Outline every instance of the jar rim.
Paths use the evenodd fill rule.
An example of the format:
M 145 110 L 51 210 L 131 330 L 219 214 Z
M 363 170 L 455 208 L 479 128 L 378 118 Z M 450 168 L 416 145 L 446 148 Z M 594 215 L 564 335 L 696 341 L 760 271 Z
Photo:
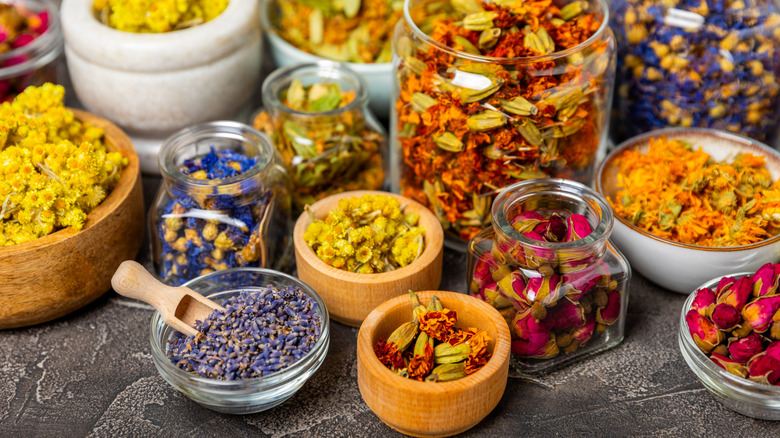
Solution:
M 234 184 L 255 178 L 269 167 L 274 160 L 274 150 L 270 138 L 254 128 L 239 122 L 222 120 L 198 124 L 184 128 L 172 134 L 163 142 L 158 155 L 158 165 L 163 177 L 177 183 L 191 187 L 206 188 L 210 189 L 218 185 Z M 250 143 L 257 147 L 257 162 L 250 169 L 235 176 L 214 180 L 194 178 L 183 173 L 174 161 L 174 154 L 183 147 L 190 147 L 204 136 L 231 138 Z
M 491 208 L 491 219 L 494 229 L 512 239 L 527 245 L 555 250 L 572 249 L 591 245 L 595 243 L 608 240 L 613 228 L 614 220 L 611 209 L 603 196 L 589 187 L 576 181 L 560 178 L 543 178 L 520 181 L 503 188 L 496 197 Z M 506 202 L 514 201 L 519 191 L 528 190 L 528 198 L 539 194 L 530 190 L 548 188 L 561 192 L 579 197 L 582 202 L 597 210 L 599 221 L 589 234 L 579 239 L 568 242 L 549 242 L 537 240 L 527 237 L 515 230 L 502 211 Z
M 365 79 L 350 68 L 344 63 L 328 60 L 320 60 L 313 62 L 293 65 L 277 69 L 267 76 L 262 85 L 261 90 L 264 107 L 283 108 L 285 112 L 293 115 L 306 117 L 319 116 L 331 116 L 355 110 L 364 107 L 369 101 L 368 89 Z M 296 110 L 284 104 L 279 98 L 279 88 L 286 79 L 292 79 L 307 73 L 313 73 L 318 76 L 334 80 L 343 79 L 353 84 L 356 94 L 354 99 L 346 105 L 327 111 L 316 112 Z
M 599 4 L 603 12 L 603 18 L 597 31 L 586 40 L 577 45 L 567 49 L 540 56 L 514 57 L 496 57 L 477 55 L 454 49 L 451 47 L 436 41 L 420 29 L 411 17 L 410 11 L 410 7 L 412 0 L 404 0 L 403 10 L 405 23 L 410 27 L 415 34 L 427 43 L 434 46 L 447 53 L 455 56 L 473 61 L 491 63 L 514 64 L 529 64 L 546 61 L 551 61 L 565 57 L 583 51 L 586 47 L 590 46 L 602 37 L 609 30 L 609 18 L 610 20 L 609 8 L 606 0 L 587 0 Z
M 49 15 L 49 25 L 45 32 L 34 39 L 27 45 L 0 54 L 0 61 L 26 55 L 30 56 L 26 61 L 9 67 L 0 68 L 0 79 L 6 79 L 41 67 L 48 64 L 60 56 L 63 50 L 62 35 L 60 27 L 59 8 L 52 0 L 27 0 L 22 3 L 32 11 L 37 12 L 47 11 Z M 16 5 L 16 1 L 12 0 L 9 4 Z

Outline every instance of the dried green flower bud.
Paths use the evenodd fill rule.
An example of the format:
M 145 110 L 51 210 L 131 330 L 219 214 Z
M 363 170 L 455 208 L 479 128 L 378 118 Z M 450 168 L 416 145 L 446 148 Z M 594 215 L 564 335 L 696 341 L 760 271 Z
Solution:
M 309 16 L 309 43 L 312 45 L 320 45 L 323 43 L 324 33 L 324 16 L 322 11 L 317 8 L 313 8 Z
M 463 27 L 469 30 L 478 31 L 484 30 L 493 27 L 493 20 L 497 17 L 498 13 L 491 11 L 483 11 L 481 12 L 476 12 L 466 15 L 463 19 Z
M 538 146 L 542 144 L 543 139 L 539 130 L 531 120 L 523 118 L 520 122 L 513 124 L 517 130 L 523 137 L 528 143 L 534 146 Z
M 500 89 L 500 87 L 504 84 L 504 80 L 496 78 L 498 79 L 491 79 L 491 85 L 484 89 L 480 90 L 475 90 L 471 89 L 463 88 L 460 95 L 462 103 L 468 103 L 475 102 L 488 97 L 493 94 Z
M 462 52 L 478 55 L 482 55 L 478 48 L 473 45 L 469 40 L 461 36 L 457 35 L 453 37 L 454 43 L 463 47 Z
M 448 342 L 444 342 L 434 347 L 434 363 L 438 364 L 449 363 L 457 363 L 466 360 L 471 352 L 471 347 L 465 342 L 452 346 Z
M 439 382 L 455 380 L 466 376 L 465 369 L 466 365 L 464 361 L 459 363 L 447 364 L 443 364 L 436 366 L 426 378 L 425 380 L 429 382 Z
M 536 115 L 538 112 L 538 108 L 533 104 L 529 101 L 521 96 L 517 96 L 517 97 L 511 100 L 500 100 L 501 108 L 506 111 L 513 114 L 523 116 Z
M 491 110 L 488 110 L 484 112 L 467 117 L 467 126 L 470 131 L 486 131 L 500 127 L 506 124 L 506 116 L 500 112 Z
M 342 0 L 344 13 L 347 18 L 354 18 L 360 10 L 361 4 L 361 0 Z
M 546 53 L 542 42 L 538 35 L 529 31 L 524 38 L 524 47 L 528 48 L 540 53 L 544 54 Z
M 388 343 L 392 343 L 396 345 L 399 352 L 405 351 L 411 344 L 417 334 L 418 329 L 417 325 L 411 322 L 405 322 L 394 331 L 389 337 L 387 341 Z
M 483 31 L 480 35 L 478 41 L 478 47 L 483 50 L 489 50 L 493 48 L 497 43 L 502 33 L 501 28 L 491 28 Z
M 428 95 L 424 93 L 419 92 L 415 92 L 412 97 L 411 104 L 413 109 L 419 113 L 422 113 L 435 104 L 436 104 L 436 100 Z
M 537 31 L 536 34 L 539 39 L 541 43 L 542 48 L 544 49 L 542 53 L 548 54 L 554 52 L 555 48 L 555 44 L 548 32 L 544 28 L 540 27 Z
M 464 150 L 465 146 L 460 139 L 457 138 L 453 133 L 449 132 L 442 133 L 444 134 L 434 136 L 433 139 L 437 146 L 442 149 L 451 152 L 460 152 Z
M 562 8 L 561 9 L 561 18 L 566 21 L 568 21 L 576 17 L 588 9 L 588 2 L 580 0 L 570 3 Z
M 415 57 L 410 56 L 404 58 L 403 61 L 405 67 L 415 74 L 422 74 L 426 70 L 427 66 L 424 62 L 419 59 Z
M 475 0 L 450 0 L 450 3 L 455 10 L 464 14 L 466 14 L 483 11 L 479 1 Z

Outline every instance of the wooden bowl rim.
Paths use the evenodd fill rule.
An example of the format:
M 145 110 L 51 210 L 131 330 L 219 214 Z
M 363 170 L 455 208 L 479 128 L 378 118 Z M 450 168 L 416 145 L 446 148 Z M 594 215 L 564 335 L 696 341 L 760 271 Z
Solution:
M 88 214 L 84 227 L 80 230 L 75 230 L 71 227 L 61 229 L 39 238 L 28 242 L 4 247 L 0 247 L 0 253 L 5 257 L 13 256 L 51 246 L 76 236 L 90 229 L 110 215 L 118 206 L 125 202 L 130 195 L 139 175 L 140 164 L 137 155 L 130 139 L 123 131 L 110 121 L 82 110 L 72 108 L 68 108 L 80 121 L 89 123 L 97 127 L 104 129 L 105 133 L 104 139 L 107 150 L 121 152 L 128 160 L 128 164 L 122 171 L 122 175 L 116 186 L 109 194 L 93 211 Z M 128 148 L 119 147 L 123 142 Z
M 648 145 L 651 138 L 665 136 L 671 139 L 687 139 L 692 136 L 706 136 L 718 138 L 738 146 L 744 150 L 756 148 L 762 151 L 767 158 L 771 157 L 775 161 L 780 161 L 780 152 L 756 140 L 736 134 L 707 128 L 665 128 L 650 131 L 630 138 L 617 145 L 602 161 L 597 168 L 594 180 L 594 189 L 605 198 L 609 196 L 605 191 L 603 182 L 606 178 L 605 171 L 613 166 L 613 162 L 627 150 L 644 148 Z M 734 252 L 751 250 L 776 243 L 780 241 L 780 234 L 771 237 L 755 243 L 747 245 L 723 247 L 710 247 L 688 244 L 663 238 L 655 235 L 634 225 L 618 214 L 614 214 L 615 219 L 629 230 L 661 243 L 688 250 L 710 252 Z M 707 154 L 707 144 L 697 144 L 693 146 L 701 147 Z
M 388 192 L 371 190 L 356 190 L 331 195 L 316 202 L 309 207 L 310 211 L 316 216 L 320 216 L 318 211 L 323 205 L 335 202 L 341 199 L 361 196 L 367 194 L 390 196 L 397 199 L 402 205 L 407 204 L 407 208 L 411 206 L 420 216 L 419 224 L 424 221 L 431 226 L 423 226 L 425 233 L 425 247 L 422 254 L 418 258 L 408 265 L 390 272 L 362 274 L 336 268 L 327 264 L 319 258 L 303 239 L 303 235 L 310 223 L 309 213 L 305 211 L 301 213 L 294 227 L 293 238 L 296 251 L 311 267 L 330 278 L 335 278 L 352 283 L 379 284 L 396 280 L 400 278 L 410 277 L 432 265 L 443 248 L 443 230 L 439 221 L 428 208 L 413 200 L 400 195 Z
M 451 291 L 429 290 L 416 292 L 422 301 L 429 299 L 433 295 L 437 295 L 446 306 L 448 301 L 457 301 L 468 307 L 470 306 L 481 312 L 483 316 L 497 327 L 496 337 L 491 357 L 483 367 L 475 372 L 460 379 L 432 384 L 428 382 L 404 378 L 393 372 L 380 362 L 373 350 L 371 340 L 378 322 L 392 309 L 402 306 L 409 306 L 411 313 L 411 303 L 408 295 L 401 295 L 386 301 L 374 309 L 364 320 L 360 327 L 357 341 L 358 351 L 363 350 L 366 354 L 358 354 L 358 360 L 362 360 L 364 355 L 370 357 L 365 364 L 367 368 L 374 370 L 381 369 L 379 378 L 396 379 L 400 390 L 411 391 L 427 396 L 442 396 L 457 390 L 461 390 L 479 385 L 485 382 L 502 369 L 508 363 L 510 355 L 511 338 L 506 320 L 497 310 L 483 301 L 469 295 Z M 485 327 L 476 327 L 481 330 Z

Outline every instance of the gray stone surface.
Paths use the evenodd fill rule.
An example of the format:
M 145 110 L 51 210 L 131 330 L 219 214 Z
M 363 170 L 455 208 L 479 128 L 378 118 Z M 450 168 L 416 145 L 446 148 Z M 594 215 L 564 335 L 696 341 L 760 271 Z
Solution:
M 149 337 L 151 308 L 110 291 L 91 305 L 57 321 L 23 329 L 0 331 L 0 436 L 97 437 L 148 436 L 251 436 L 288 437 L 399 436 L 372 413 L 359 394 L 356 377 L 356 330 L 334 322 L 329 353 L 322 367 L 289 401 L 269 411 L 247 416 L 224 415 L 204 409 L 173 389 L 158 374 L 151 360 Z M 625 341 L 619 346 L 531 382 L 510 377 L 504 397 L 491 415 L 462 436 L 706 436 L 778 436 L 778 423 L 751 419 L 724 408 L 712 398 L 683 361 L 676 342 L 680 309 L 686 297 L 660 289 L 636 273 L 631 282 Z M 465 256 L 446 252 L 446 271 L 441 289 L 460 291 L 465 290 Z M 157 179 L 144 180 L 147 203 L 151 200 Z

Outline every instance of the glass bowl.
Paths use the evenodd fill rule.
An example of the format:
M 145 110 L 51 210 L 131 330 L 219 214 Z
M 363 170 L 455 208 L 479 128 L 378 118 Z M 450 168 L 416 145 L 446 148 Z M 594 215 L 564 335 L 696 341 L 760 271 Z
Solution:
M 761 384 L 734 375 L 717 365 L 704 354 L 697 346 L 690 333 L 685 316 L 695 297 L 696 293 L 691 293 L 686 300 L 680 315 L 680 327 L 678 337 L 680 350 L 685 361 L 704 386 L 713 396 L 717 400 L 726 407 L 739 413 L 754 418 L 768 420 L 780 420 L 780 386 Z M 697 290 L 705 287 L 715 288 L 722 277 L 718 277 L 701 285 Z M 753 275 L 752 271 L 726 275 L 735 278 Z
M 290 398 L 318 369 L 326 357 L 329 345 L 329 315 L 324 303 L 317 293 L 304 283 L 293 277 L 273 270 L 256 268 L 239 268 L 215 272 L 195 278 L 183 285 L 219 303 L 238 294 L 242 290 L 261 288 L 272 284 L 277 287 L 295 286 L 314 299 L 321 319 L 321 334 L 313 348 L 293 365 L 267 376 L 251 379 L 231 381 L 205 378 L 182 370 L 174 365 L 166 355 L 166 343 L 176 331 L 164 324 L 158 311 L 152 315 L 150 335 L 153 361 L 161 376 L 173 387 L 204 407 L 215 411 L 232 414 L 250 414 L 273 408 Z

